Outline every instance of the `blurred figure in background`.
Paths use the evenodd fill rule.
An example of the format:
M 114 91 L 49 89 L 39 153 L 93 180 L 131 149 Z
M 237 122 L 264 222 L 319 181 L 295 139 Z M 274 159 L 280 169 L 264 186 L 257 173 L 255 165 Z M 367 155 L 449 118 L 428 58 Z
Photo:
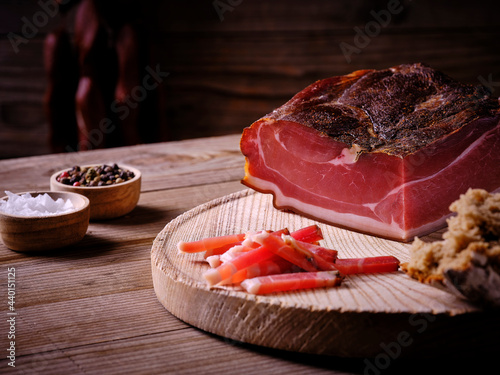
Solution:
M 51 146 L 53 152 L 77 151 L 167 140 L 166 128 L 161 109 L 161 81 L 167 74 L 158 74 L 158 68 L 153 60 L 144 28 L 141 22 L 141 14 L 137 1 L 131 0 L 122 1 L 72 0 L 59 5 L 63 23 L 47 35 L 44 50 L 47 75 L 49 80 L 44 103 L 48 120 L 51 127 Z M 70 10 L 74 15 L 73 36 L 68 25 Z

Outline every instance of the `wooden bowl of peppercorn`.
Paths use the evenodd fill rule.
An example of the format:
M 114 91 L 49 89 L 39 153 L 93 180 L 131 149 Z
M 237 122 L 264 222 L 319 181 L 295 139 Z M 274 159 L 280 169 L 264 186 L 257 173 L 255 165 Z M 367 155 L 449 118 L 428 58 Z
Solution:
M 123 216 L 131 212 L 136 206 L 140 197 L 141 183 L 141 172 L 137 169 L 127 165 L 118 164 L 99 164 L 97 165 L 74 166 L 57 172 L 52 175 L 50 179 L 50 187 L 52 191 L 65 191 L 78 193 L 87 197 L 90 202 L 90 220 L 102 220 L 115 218 Z

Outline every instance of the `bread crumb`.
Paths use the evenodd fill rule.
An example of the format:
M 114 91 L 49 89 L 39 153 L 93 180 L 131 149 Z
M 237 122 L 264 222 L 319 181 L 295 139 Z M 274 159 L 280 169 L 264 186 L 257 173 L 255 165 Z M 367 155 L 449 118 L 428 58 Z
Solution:
M 465 194 L 461 195 L 459 199 L 450 205 L 450 210 L 457 213 L 447 220 L 448 230 L 444 233 L 441 241 L 427 243 L 418 238 L 414 239 L 410 252 L 410 261 L 401 265 L 402 269 L 410 276 L 424 283 L 430 283 L 434 281 L 443 282 L 447 270 L 454 270 L 463 271 L 469 268 L 474 260 L 485 259 L 494 271 L 500 274 L 500 193 L 492 194 L 482 189 L 469 189 Z

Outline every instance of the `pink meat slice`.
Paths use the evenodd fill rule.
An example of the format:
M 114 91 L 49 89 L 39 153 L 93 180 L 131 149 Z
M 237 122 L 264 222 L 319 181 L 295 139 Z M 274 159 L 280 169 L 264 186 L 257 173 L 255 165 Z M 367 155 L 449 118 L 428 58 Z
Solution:
M 430 233 L 444 226 L 450 213 L 448 206 L 470 187 L 500 192 L 500 112 L 498 100 L 492 98 L 484 88 L 461 84 L 425 65 L 414 64 L 394 67 L 383 71 L 365 70 L 316 82 L 299 93 L 282 106 L 244 130 L 240 146 L 246 160 L 244 184 L 260 192 L 273 194 L 275 208 L 287 209 L 327 223 L 386 238 L 405 241 Z

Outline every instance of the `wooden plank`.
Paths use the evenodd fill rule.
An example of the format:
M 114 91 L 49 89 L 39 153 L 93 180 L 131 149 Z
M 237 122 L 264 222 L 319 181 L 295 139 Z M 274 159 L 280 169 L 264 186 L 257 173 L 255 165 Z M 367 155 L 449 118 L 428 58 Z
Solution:
M 393 27 L 444 28 L 455 27 L 472 28 L 498 25 L 498 19 L 487 10 L 499 10 L 498 2 L 490 1 L 483 7 L 476 7 L 466 0 L 454 1 L 452 11 L 448 3 L 437 4 L 430 0 L 415 1 L 405 0 L 391 2 L 384 0 L 366 2 L 361 0 L 343 1 L 315 0 L 305 3 L 299 0 L 286 0 L 269 2 L 264 0 L 252 1 L 219 1 L 219 12 L 211 0 L 194 6 L 185 2 L 159 2 L 155 13 L 144 15 L 161 30 L 186 31 L 203 31 L 222 30 L 228 32 L 259 31 L 320 30 L 334 30 L 350 28 L 354 25 L 361 25 L 373 19 L 371 13 L 387 10 L 389 2 L 399 12 L 391 14 Z
M 146 145 L 139 145 L 128 148 L 116 148 L 105 150 L 96 150 L 85 152 L 48 155 L 41 159 L 21 158 L 0 161 L 1 173 L 9 174 L 8 187 L 4 179 L 0 179 L 0 192 L 7 190 L 18 192 L 42 189 L 49 189 L 49 180 L 51 175 L 57 171 L 77 165 L 105 163 L 121 163 L 133 166 L 141 170 L 143 177 L 142 192 L 146 191 L 207 184 L 214 182 L 223 182 L 233 180 L 239 180 L 242 176 L 244 159 L 239 149 L 239 141 L 240 135 L 229 135 L 231 136 L 206 138 L 185 142 L 175 142 Z
M 158 302 L 151 288 L 142 290 L 123 292 L 118 291 L 109 295 L 98 295 L 68 300 L 55 301 L 46 300 L 41 304 L 22 307 L 17 310 L 18 325 L 16 345 L 19 349 L 18 355 L 22 356 L 34 353 L 56 351 L 103 342 L 110 342 L 183 329 L 188 328 L 185 324 L 168 313 L 163 308 Z M 71 288 L 71 284 L 67 284 L 67 288 Z
M 211 336 L 194 329 L 181 329 L 168 332 L 141 336 L 128 339 L 97 343 L 93 345 L 78 346 L 62 350 L 55 350 L 24 356 L 19 359 L 19 367 L 29 369 L 36 366 L 37 374 L 97 374 L 105 370 L 106 374 L 194 374 L 232 374 L 236 373 L 255 374 L 344 374 L 353 372 L 335 371 L 335 367 L 357 369 L 358 365 L 347 360 L 311 357 L 298 355 L 291 359 L 286 353 L 268 351 L 257 348 L 247 347 L 233 341 Z M 0 366 L 4 365 L 0 360 Z
M 163 69 L 172 73 L 165 82 L 167 86 L 183 79 L 187 87 L 195 85 L 212 87 L 214 92 L 224 92 L 236 95 L 256 94 L 276 97 L 293 94 L 308 81 L 335 75 L 349 73 L 354 70 L 370 68 L 381 69 L 402 63 L 425 62 L 452 75 L 456 79 L 470 83 L 477 83 L 477 74 L 498 73 L 498 69 L 495 65 L 499 58 L 499 53 L 491 49 L 495 39 L 499 35 L 498 29 L 474 30 L 459 29 L 449 30 L 385 30 L 367 40 L 365 47 L 355 40 L 357 32 L 352 28 L 341 33 L 324 31 L 312 35 L 304 32 L 241 34 L 167 34 L 156 44 Z M 361 51 L 351 56 L 352 62 L 346 59 L 340 46 L 341 43 L 347 43 Z M 221 73 L 235 79 L 230 81 L 220 79 Z M 160 48 L 165 43 L 169 49 Z M 281 80 L 274 85 L 273 79 Z M 192 78 L 187 73 L 195 74 Z
M 367 2 L 360 0 L 342 1 L 316 0 L 310 1 L 306 4 L 299 0 L 276 0 L 272 2 L 261 0 L 228 2 L 219 0 L 219 12 L 214 1 L 199 2 L 195 5 L 184 2 L 162 2 L 147 0 L 134 5 L 135 13 L 144 20 L 145 25 L 158 31 L 210 31 L 215 29 L 234 32 L 251 31 L 324 30 L 350 28 L 354 24 L 364 24 L 372 19 L 371 12 L 380 12 L 387 9 L 389 1 L 383 0 Z M 394 8 L 402 11 L 392 14 L 391 18 L 396 27 L 442 28 L 457 27 L 471 28 L 476 27 L 498 26 L 498 20 L 495 14 L 499 9 L 498 3 L 491 0 L 485 1 L 482 7 L 472 6 L 468 0 L 454 1 L 452 12 L 448 3 L 437 4 L 430 0 L 423 0 L 416 2 L 402 0 L 392 3 Z M 0 33 L 6 34 L 12 32 L 23 36 L 23 26 L 32 21 L 38 13 L 47 13 L 49 17 L 38 16 L 36 31 L 40 34 L 44 34 L 61 23 L 60 12 L 48 12 L 42 8 L 39 2 L 25 1 L 18 1 L 2 5 L 2 10 L 6 16 L 0 27 Z M 72 10 L 68 16 L 71 22 L 74 16 Z M 124 8 L 128 5 L 119 4 Z

